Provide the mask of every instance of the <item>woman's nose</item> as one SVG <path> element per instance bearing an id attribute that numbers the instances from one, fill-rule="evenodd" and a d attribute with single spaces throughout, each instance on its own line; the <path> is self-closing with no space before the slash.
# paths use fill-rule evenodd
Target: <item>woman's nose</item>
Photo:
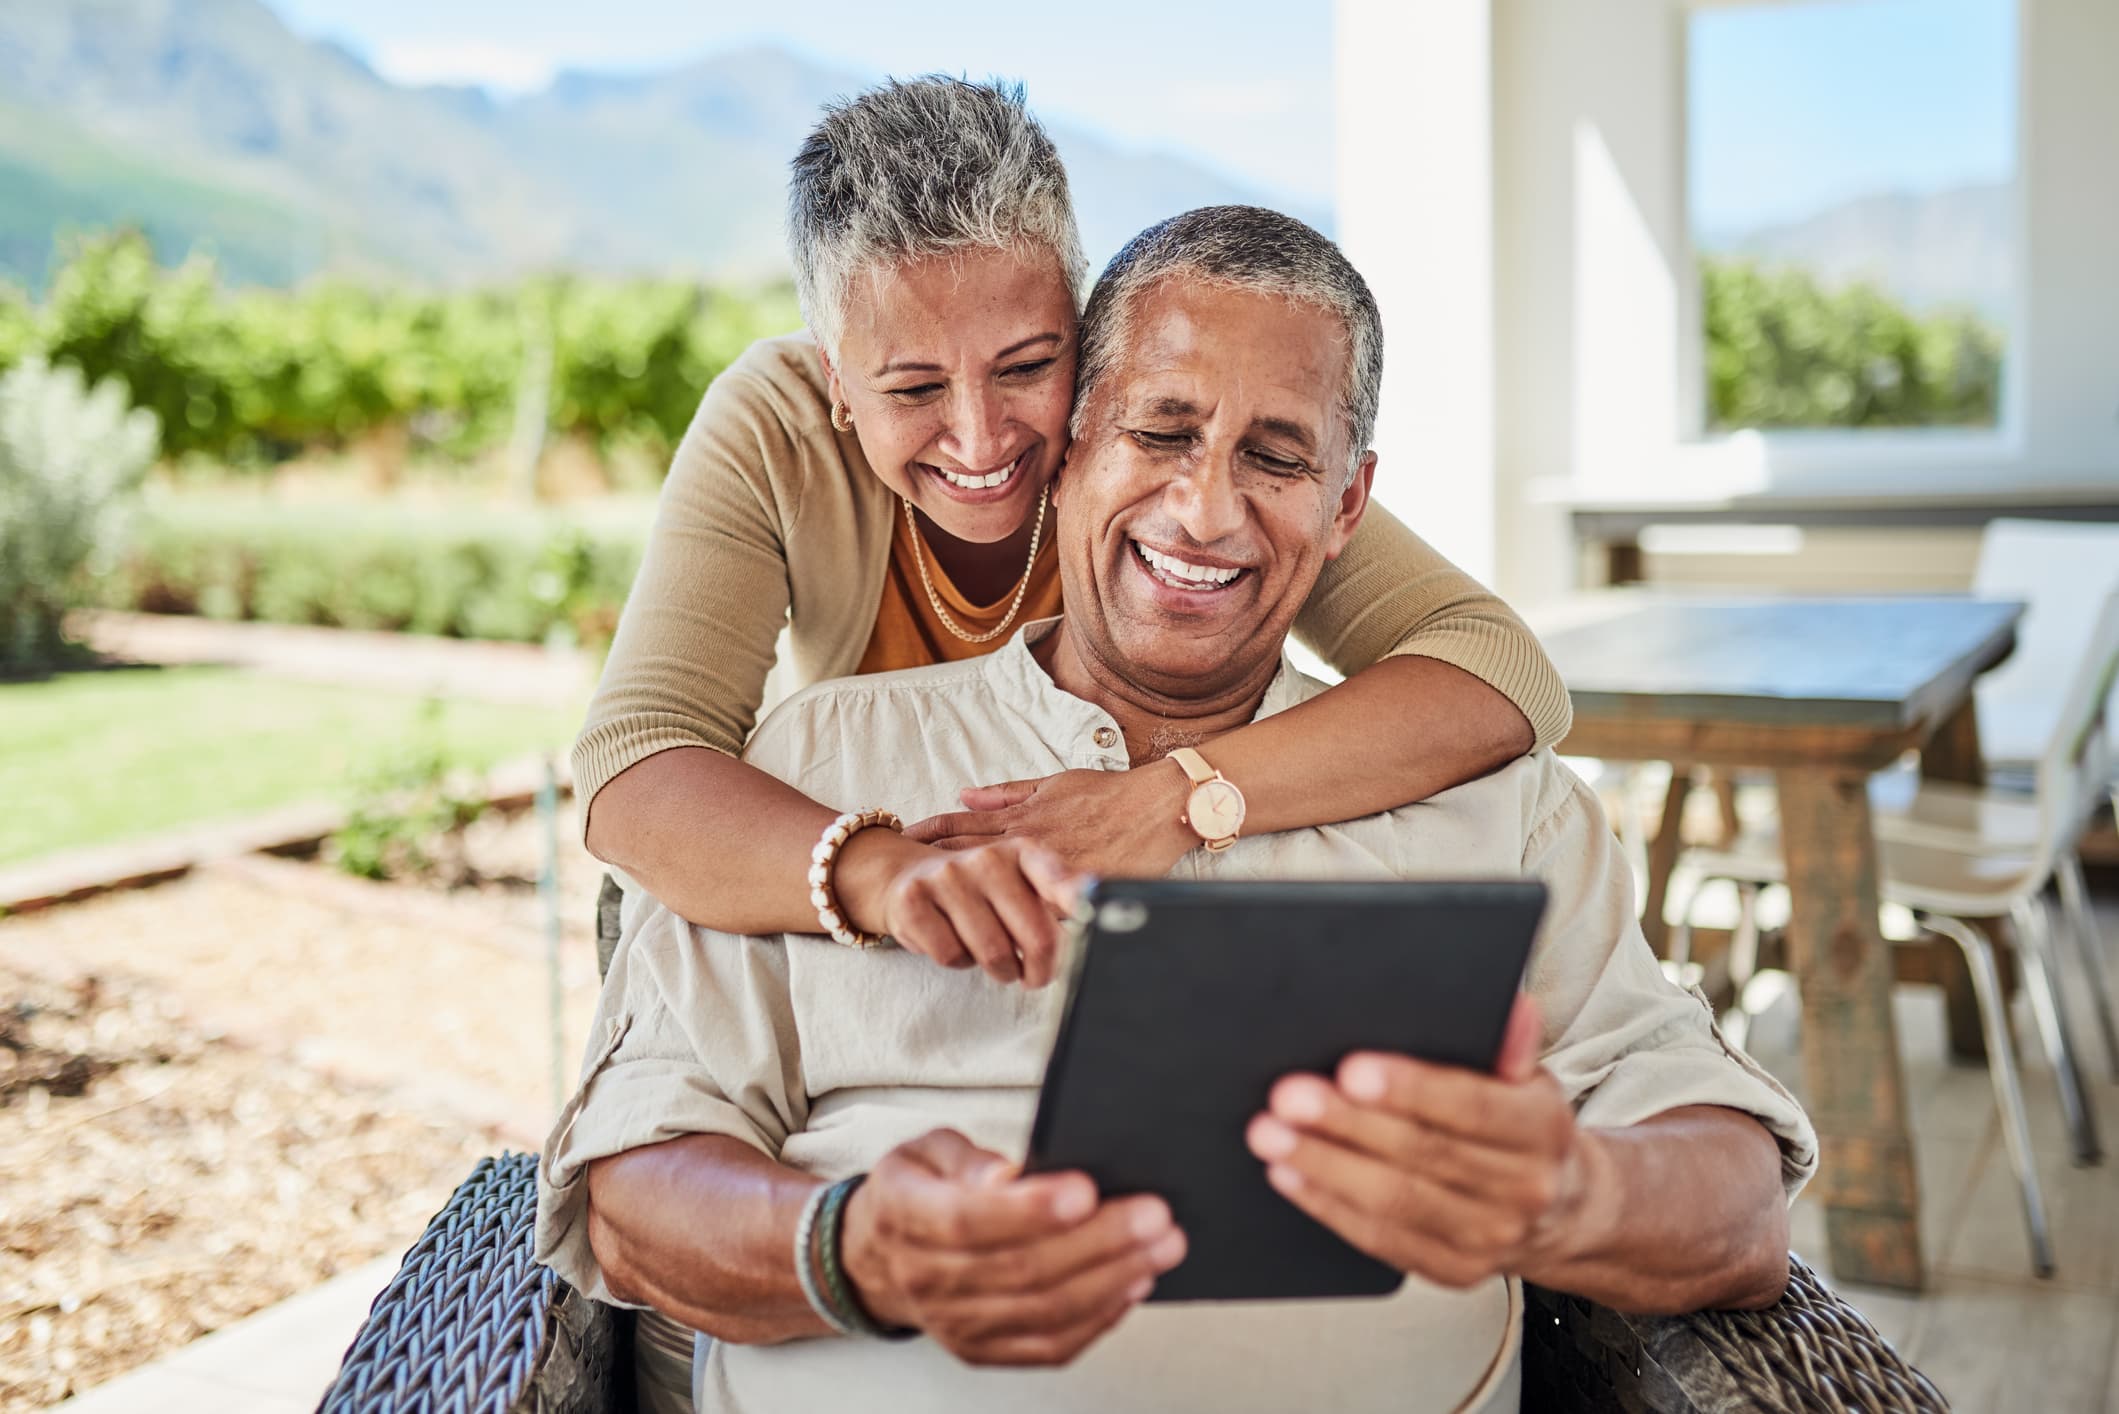
<path id="1" fill-rule="evenodd" d="M 943 449 L 962 463 L 967 470 L 984 474 L 997 470 L 1014 449 L 1007 445 L 1005 402 L 997 391 L 990 388 L 974 387 L 961 390 L 952 401 L 950 425 L 943 440 Z"/>

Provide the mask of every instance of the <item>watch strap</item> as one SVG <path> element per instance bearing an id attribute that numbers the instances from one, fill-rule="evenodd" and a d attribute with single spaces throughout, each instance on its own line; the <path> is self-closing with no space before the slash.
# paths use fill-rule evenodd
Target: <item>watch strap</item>
<path id="1" fill-rule="evenodd" d="M 1177 763 L 1194 785 L 1201 785 L 1218 778 L 1220 773 L 1210 766 L 1195 749 L 1188 747 L 1178 747 L 1169 752 L 1169 758 Z"/>

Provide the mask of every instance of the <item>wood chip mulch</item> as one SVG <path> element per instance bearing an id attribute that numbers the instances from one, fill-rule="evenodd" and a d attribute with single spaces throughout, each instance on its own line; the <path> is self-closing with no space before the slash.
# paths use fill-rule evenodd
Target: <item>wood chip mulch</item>
<path id="1" fill-rule="evenodd" d="M 63 982 L 0 964 L 0 1225 L 0 1414 L 41 1408 L 406 1243 L 496 1139 L 453 1118 L 409 1112 L 381 1089 L 365 1087 L 262 1053 L 188 1020 L 159 988 L 94 973 Z"/>

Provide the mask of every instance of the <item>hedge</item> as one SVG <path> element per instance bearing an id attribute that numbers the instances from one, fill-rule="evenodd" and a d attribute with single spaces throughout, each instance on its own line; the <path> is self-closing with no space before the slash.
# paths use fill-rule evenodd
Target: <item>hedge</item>
<path id="1" fill-rule="evenodd" d="M 432 509 L 373 504 L 286 505 L 191 495 L 151 503 L 125 537 L 125 547 L 89 588 L 90 601 L 106 608 L 536 643 L 558 632 L 592 644 L 607 640 L 635 573 L 652 511 L 644 501 L 601 504 L 592 509 L 467 507 Z"/>

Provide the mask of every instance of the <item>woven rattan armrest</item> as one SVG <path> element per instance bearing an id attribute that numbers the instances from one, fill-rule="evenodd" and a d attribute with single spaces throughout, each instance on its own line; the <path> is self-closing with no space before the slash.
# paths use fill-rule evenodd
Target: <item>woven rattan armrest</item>
<path id="1" fill-rule="evenodd" d="M 319 1407 L 330 1414 L 375 1411 L 447 1411 L 471 1414 L 598 1414 L 633 1408 L 629 1351 L 619 1313 L 582 1295 L 532 1258 L 536 1158 L 524 1153 L 483 1159 L 430 1224 L 372 1308 Z"/>
<path id="2" fill-rule="evenodd" d="M 1706 1312 L 1680 1317 L 1629 1316 L 1576 1297 L 1526 1286 L 1523 1410 L 1624 1411 L 1628 1414 L 1806 1414 L 1811 1411 L 1943 1411 L 1949 1407 L 1937 1389 L 1907 1363 L 1856 1309 L 1833 1293 L 1805 1263 L 1791 1253 L 1789 1287 L 1779 1303 L 1757 1312 Z"/>

